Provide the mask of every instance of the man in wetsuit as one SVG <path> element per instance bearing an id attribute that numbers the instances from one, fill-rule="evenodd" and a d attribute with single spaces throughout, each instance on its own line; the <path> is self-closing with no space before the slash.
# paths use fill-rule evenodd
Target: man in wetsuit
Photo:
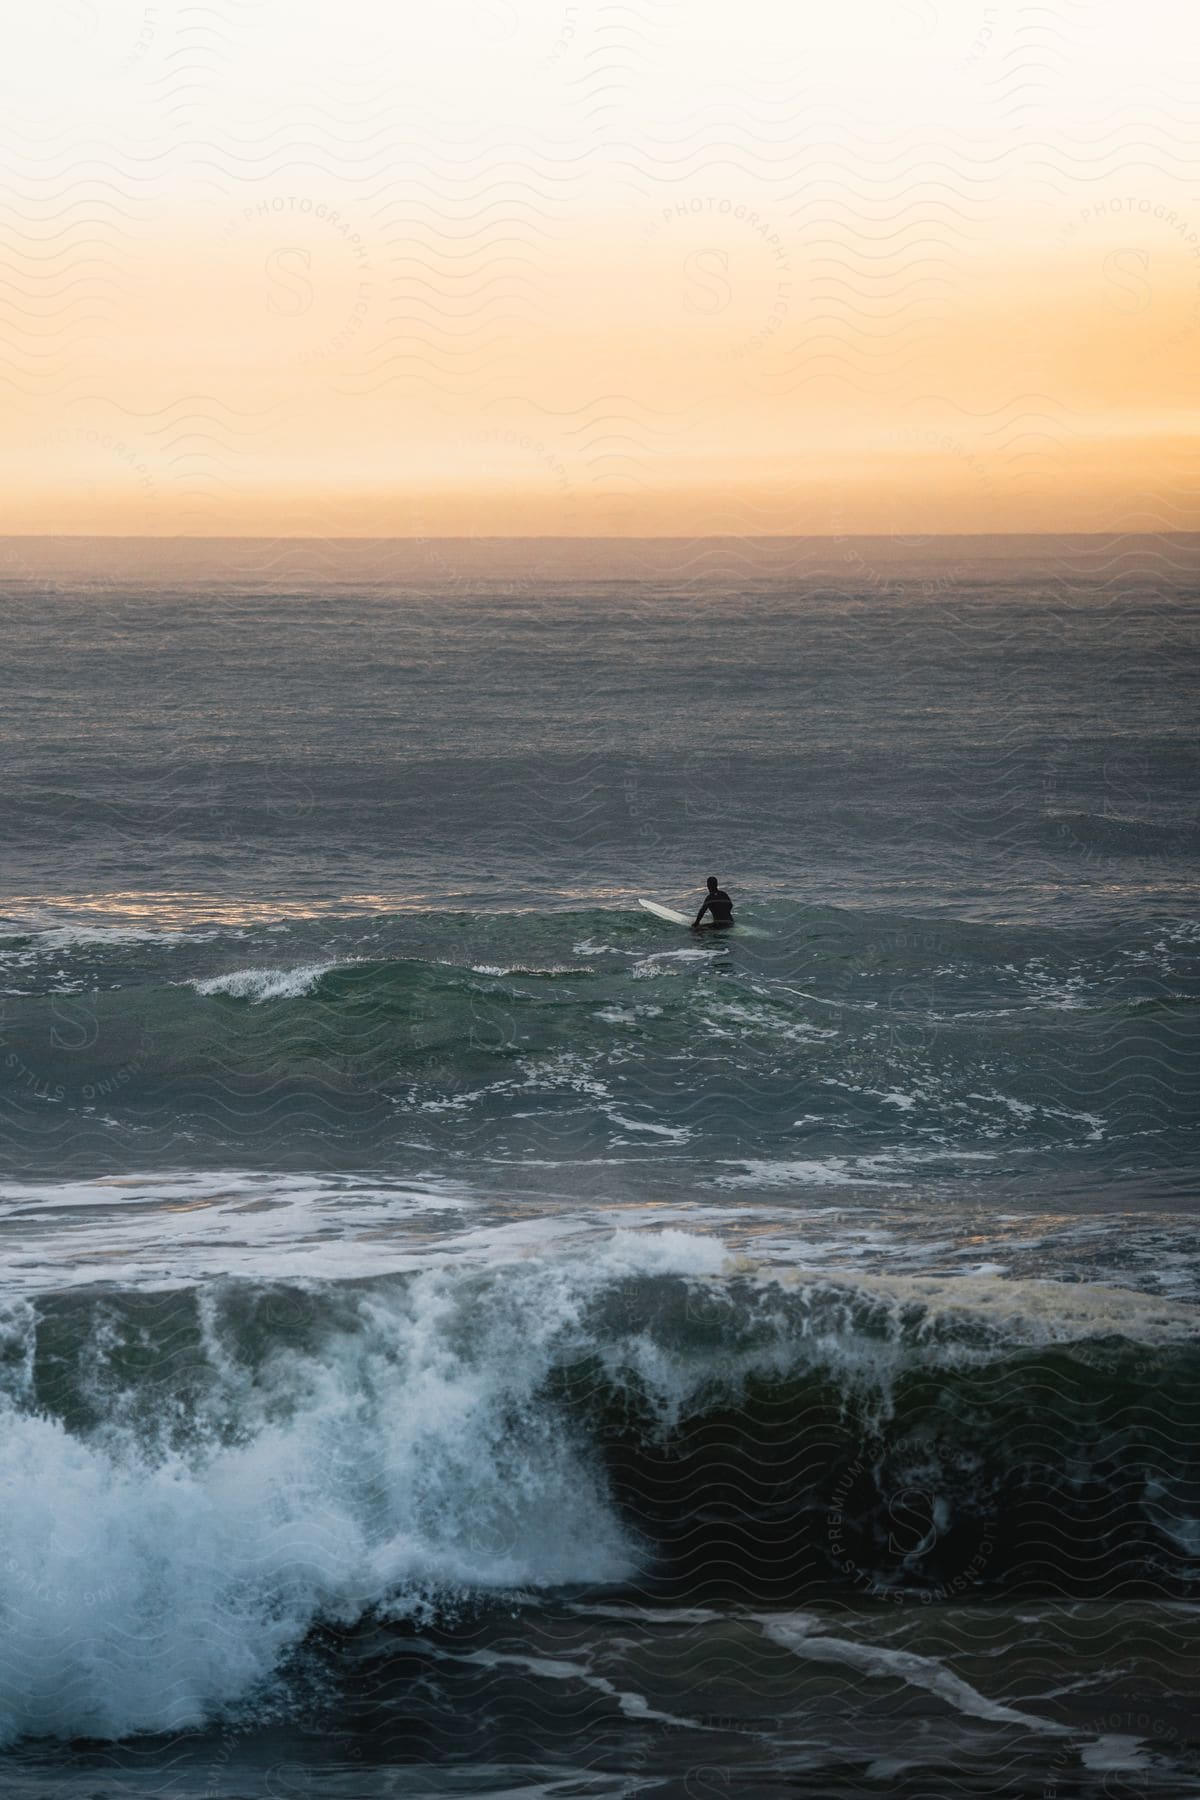
<path id="1" fill-rule="evenodd" d="M 727 927 L 733 924 L 732 902 L 728 894 L 721 889 L 716 876 L 710 876 L 707 880 L 707 896 L 701 906 L 693 923 L 693 929 L 699 927 L 706 911 L 711 913 L 712 926 L 717 927 Z"/>

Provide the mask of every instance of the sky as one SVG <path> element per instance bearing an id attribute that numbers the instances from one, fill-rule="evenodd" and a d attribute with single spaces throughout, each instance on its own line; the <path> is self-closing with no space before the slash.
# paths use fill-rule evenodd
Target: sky
<path id="1" fill-rule="evenodd" d="M 9 17 L 0 82 L 0 235 L 1 533 L 306 536 L 887 534 L 899 542 L 941 532 L 1160 531 L 1200 526 L 1195 433 L 1200 371 L 1200 43 L 1183 0 L 1056 0 L 1048 6 L 969 0 L 592 0 L 359 0 L 229 0 L 187 5 L 125 0 L 44 0 Z"/>

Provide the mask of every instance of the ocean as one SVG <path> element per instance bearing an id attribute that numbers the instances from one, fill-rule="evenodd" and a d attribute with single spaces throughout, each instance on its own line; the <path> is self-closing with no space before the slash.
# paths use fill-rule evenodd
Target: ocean
<path id="1" fill-rule="evenodd" d="M 1200 1793 L 1200 1371 L 1196 1218 L 1200 995 L 1197 537 L 1141 538 L 380 542 L 7 539 L 0 543 L 5 770 L 0 807 L 0 1788 L 13 1798 L 422 1796 L 1182 1796 Z M 641 910 L 641 896 L 694 912 L 713 873 L 734 897 L 734 931 L 690 933 Z"/>

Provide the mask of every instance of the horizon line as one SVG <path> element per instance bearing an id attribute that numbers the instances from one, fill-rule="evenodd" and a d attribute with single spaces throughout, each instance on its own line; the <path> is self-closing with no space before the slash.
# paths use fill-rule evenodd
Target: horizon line
<path id="1" fill-rule="evenodd" d="M 1127 538 L 1179 539 L 1200 537 L 1199 527 L 1166 531 L 1057 531 L 932 532 L 907 535 L 880 532 L 645 534 L 398 534 L 204 533 L 80 533 L 76 532 L 0 533 L 0 542 L 133 542 L 142 543 L 273 542 L 342 543 L 567 543 L 761 543 L 877 541 L 915 550 L 932 541 L 1014 539 L 1083 539 L 1110 543 Z"/>

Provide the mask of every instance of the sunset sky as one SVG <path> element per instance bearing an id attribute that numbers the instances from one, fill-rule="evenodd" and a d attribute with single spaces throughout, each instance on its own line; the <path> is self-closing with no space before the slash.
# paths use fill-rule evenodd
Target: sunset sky
<path id="1" fill-rule="evenodd" d="M 333 535 L 791 533 L 1185 529 L 1200 525 L 1194 433 L 1200 362 L 1200 74 L 1192 9 L 1181 0 L 1060 0 L 1043 8 L 959 0 L 849 0 L 840 7 L 685 0 L 440 0 L 437 5 L 230 0 L 194 7 L 125 0 L 46 0 L 7 19 L 0 138 L 10 181 L 0 193 L 4 533 Z"/>

